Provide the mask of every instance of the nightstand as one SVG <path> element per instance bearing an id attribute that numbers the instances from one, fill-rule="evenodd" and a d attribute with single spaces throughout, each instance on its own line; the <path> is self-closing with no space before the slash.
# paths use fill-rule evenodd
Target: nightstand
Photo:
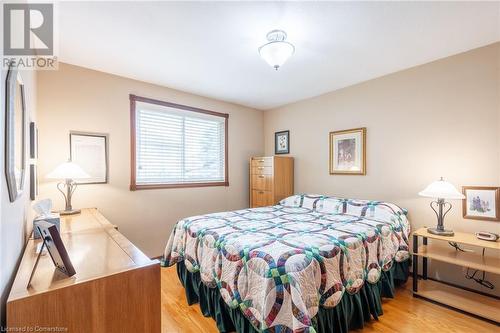
<path id="1" fill-rule="evenodd" d="M 432 301 L 500 325 L 500 298 L 433 279 L 428 277 L 428 259 L 434 260 L 495 274 L 500 274 L 500 242 L 491 242 L 477 239 L 475 234 L 456 232 L 454 236 L 442 236 L 429 233 L 426 228 L 421 228 L 413 233 L 413 296 Z M 447 242 L 454 242 L 458 244 L 476 247 L 474 252 L 461 252 L 450 246 Z M 422 276 L 420 280 L 418 275 L 419 257 L 422 257 Z M 419 238 L 422 238 L 422 245 L 419 245 Z"/>

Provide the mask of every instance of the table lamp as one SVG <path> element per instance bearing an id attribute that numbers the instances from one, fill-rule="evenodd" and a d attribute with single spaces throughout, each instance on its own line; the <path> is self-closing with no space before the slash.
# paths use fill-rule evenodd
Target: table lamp
<path id="1" fill-rule="evenodd" d="M 76 190 L 77 184 L 74 180 L 79 179 L 86 179 L 91 178 L 80 166 L 73 162 L 69 161 L 58 166 L 50 173 L 45 177 L 51 179 L 63 179 L 66 181 L 57 183 L 57 189 L 63 194 L 65 201 L 65 210 L 58 212 L 62 215 L 67 215 L 80 213 L 81 210 L 78 209 L 76 210 L 72 208 L 71 199 L 74 192 Z M 65 186 L 66 193 L 63 191 Z"/>
<path id="2" fill-rule="evenodd" d="M 450 211 L 452 207 L 451 203 L 445 201 L 445 199 L 455 199 L 457 200 L 465 198 L 463 194 L 458 191 L 452 184 L 446 181 L 441 176 L 440 180 L 432 182 L 422 191 L 417 194 L 424 197 L 436 198 L 438 200 L 430 202 L 430 206 L 434 211 L 437 217 L 437 224 L 436 228 L 427 228 L 428 233 L 444 236 L 453 236 L 454 232 L 449 229 L 444 229 L 444 224 L 443 224 L 445 215 Z M 446 211 L 443 212 L 444 208 Z"/>

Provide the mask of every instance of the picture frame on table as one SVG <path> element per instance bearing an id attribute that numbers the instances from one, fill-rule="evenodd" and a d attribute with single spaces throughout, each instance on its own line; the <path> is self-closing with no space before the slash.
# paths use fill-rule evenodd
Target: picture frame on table
<path id="1" fill-rule="evenodd" d="M 346 130 L 329 132 L 329 144 L 330 148 L 329 165 L 329 172 L 333 175 L 366 175 L 366 127 Z"/>
<path id="2" fill-rule="evenodd" d="M 276 155 L 281 154 L 289 154 L 290 152 L 290 130 L 287 130 L 283 131 L 275 132 L 275 153 Z"/>
<path id="3" fill-rule="evenodd" d="M 86 132 L 74 131 L 70 131 L 70 159 L 77 164 L 87 173 L 91 176 L 89 179 L 75 181 L 79 184 L 104 184 L 108 182 L 108 177 L 109 173 L 108 166 L 108 142 L 109 138 L 108 134 Z"/>
<path id="4" fill-rule="evenodd" d="M 463 218 L 466 219 L 496 221 L 500 221 L 500 187 L 474 186 L 462 186 L 462 192 L 465 197 L 462 201 Z"/>

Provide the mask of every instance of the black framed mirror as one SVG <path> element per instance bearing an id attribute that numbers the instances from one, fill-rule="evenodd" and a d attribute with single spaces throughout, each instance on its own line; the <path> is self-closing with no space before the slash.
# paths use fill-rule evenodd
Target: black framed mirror
<path id="1" fill-rule="evenodd" d="M 26 109 L 24 85 L 20 73 L 16 67 L 10 66 L 6 78 L 6 95 L 5 144 L 5 171 L 10 200 L 13 203 L 22 193 L 24 184 L 26 165 Z"/>

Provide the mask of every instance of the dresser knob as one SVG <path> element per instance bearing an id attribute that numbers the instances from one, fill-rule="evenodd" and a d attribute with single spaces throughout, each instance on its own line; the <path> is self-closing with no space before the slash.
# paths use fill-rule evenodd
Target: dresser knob
<path id="1" fill-rule="evenodd" d="M 263 175 L 259 175 L 259 178 L 264 178 L 264 176 Z"/>

